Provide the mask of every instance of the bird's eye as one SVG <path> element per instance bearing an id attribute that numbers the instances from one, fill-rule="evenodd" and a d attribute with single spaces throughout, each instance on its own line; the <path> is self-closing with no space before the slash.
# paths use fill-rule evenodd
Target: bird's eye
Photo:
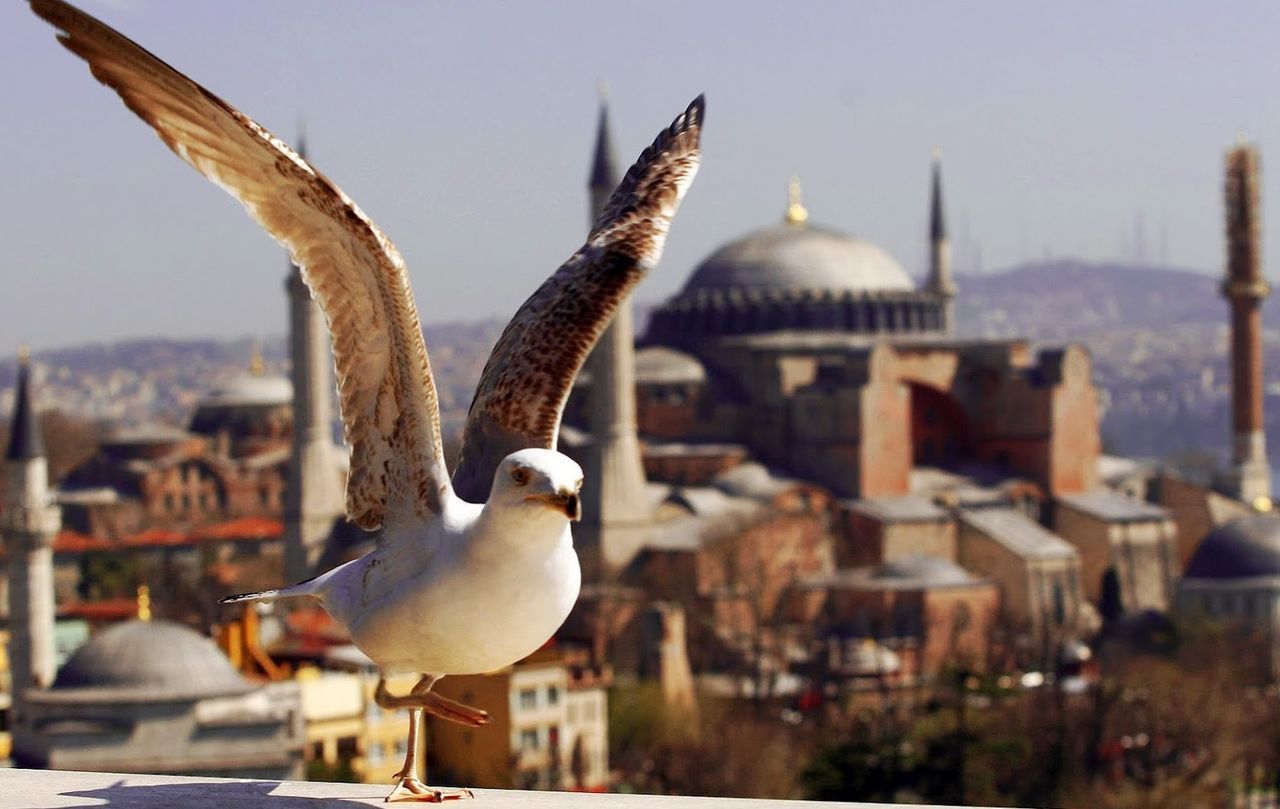
<path id="1" fill-rule="evenodd" d="M 523 467 L 515 467 L 511 472 L 511 478 L 516 485 L 523 486 L 529 482 L 530 478 L 529 470 Z"/>
<path id="2" fill-rule="evenodd" d="M 584 482 L 582 479 L 578 479 L 575 485 L 575 491 L 580 492 Z"/>

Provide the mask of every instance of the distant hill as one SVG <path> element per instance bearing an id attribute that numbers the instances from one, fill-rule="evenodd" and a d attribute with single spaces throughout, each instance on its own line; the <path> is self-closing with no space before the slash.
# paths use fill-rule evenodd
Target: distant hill
<path id="1" fill-rule="evenodd" d="M 958 276 L 957 321 L 961 335 L 976 337 L 1023 336 L 1039 340 L 1064 340 L 1117 329 L 1142 329 L 1161 330 L 1182 325 L 1219 325 L 1225 323 L 1227 308 L 1218 291 L 1218 278 L 1185 269 L 1143 267 L 1066 259 L 1025 265 L 992 274 Z"/>

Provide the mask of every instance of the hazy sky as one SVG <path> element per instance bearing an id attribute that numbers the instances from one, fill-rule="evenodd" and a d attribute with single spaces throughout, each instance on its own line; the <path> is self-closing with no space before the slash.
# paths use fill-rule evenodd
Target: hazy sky
<path id="1" fill-rule="evenodd" d="M 700 91 L 709 98 L 702 169 L 673 227 L 665 258 L 637 295 L 655 301 L 675 291 L 697 261 L 726 240 L 781 218 L 789 174 L 799 175 L 812 219 L 879 243 L 916 274 L 923 262 L 930 147 L 942 147 L 950 228 L 962 272 L 978 244 L 988 270 L 1046 254 L 1110 259 L 1133 249 L 1139 214 L 1148 257 L 1214 272 L 1222 265 L 1221 152 L 1244 130 L 1262 146 L 1268 189 L 1280 189 L 1280 4 L 1160 2 L 834 2 L 608 3 L 236 1 L 83 0 L 83 5 L 288 140 L 305 117 L 311 158 L 385 229 L 406 257 L 425 322 L 507 315 L 579 244 L 586 230 L 585 182 L 594 130 L 598 81 L 608 81 L 618 155 L 627 162 Z M 268 335 L 285 331 L 284 254 L 229 198 L 179 161 L 19 2 L 0 3 L 0 166 L 0 354 L 25 340 L 37 348 L 134 336 Z M 1280 208 L 1267 207 L 1269 248 L 1280 231 Z"/>

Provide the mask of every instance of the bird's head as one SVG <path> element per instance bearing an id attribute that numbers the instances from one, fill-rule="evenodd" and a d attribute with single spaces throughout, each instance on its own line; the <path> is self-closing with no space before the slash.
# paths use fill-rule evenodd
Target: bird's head
<path id="1" fill-rule="evenodd" d="M 558 452 L 546 449 L 530 448 L 511 453 L 499 464 L 492 486 L 489 503 L 499 502 L 510 508 L 517 507 L 557 512 L 572 521 L 579 521 L 582 515 L 580 494 L 583 478 L 582 468 L 569 457 Z"/>

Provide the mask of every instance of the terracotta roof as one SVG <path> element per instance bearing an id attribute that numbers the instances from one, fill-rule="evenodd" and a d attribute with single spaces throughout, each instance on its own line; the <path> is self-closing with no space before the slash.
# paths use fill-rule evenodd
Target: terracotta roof
<path id="1" fill-rule="evenodd" d="M 54 553 L 87 553 L 163 547 L 175 547 L 194 546 L 210 542 L 235 541 L 264 541 L 280 539 L 283 534 L 283 523 L 278 519 L 262 517 L 245 517 L 202 526 L 183 532 L 159 529 L 153 529 L 117 539 L 107 539 L 90 536 L 69 530 L 60 531 L 54 542 Z"/>
<path id="2" fill-rule="evenodd" d="M 59 605 L 57 612 L 59 618 L 82 619 L 89 621 L 116 621 L 134 618 L 138 610 L 137 598 L 116 598 L 103 600 L 75 602 Z"/>

